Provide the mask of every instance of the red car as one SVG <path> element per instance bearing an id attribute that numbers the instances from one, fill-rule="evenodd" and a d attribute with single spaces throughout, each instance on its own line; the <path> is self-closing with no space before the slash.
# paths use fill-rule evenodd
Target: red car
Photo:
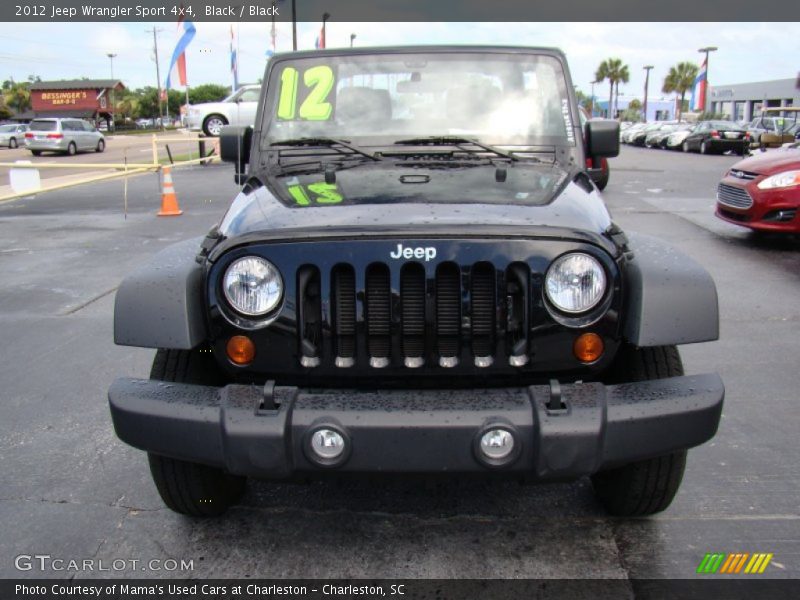
<path id="1" fill-rule="evenodd" d="M 789 147 L 758 153 L 734 164 L 718 184 L 716 216 L 726 221 L 758 231 L 773 232 L 800 233 L 800 147 L 796 144 Z"/>

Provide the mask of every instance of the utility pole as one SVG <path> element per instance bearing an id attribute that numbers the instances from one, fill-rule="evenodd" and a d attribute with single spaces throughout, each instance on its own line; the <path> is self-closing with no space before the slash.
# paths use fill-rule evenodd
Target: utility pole
<path id="1" fill-rule="evenodd" d="M 157 84 L 157 95 L 159 110 L 159 117 L 162 129 L 164 128 L 164 116 L 162 104 L 162 93 L 158 55 L 157 34 L 163 30 L 154 26 L 152 30 L 145 30 L 148 32 L 152 31 L 154 42 L 154 58 L 156 66 Z"/>
<path id="2" fill-rule="evenodd" d="M 716 47 L 708 46 L 703 48 L 698 49 L 698 52 L 705 54 L 706 76 L 705 74 L 705 92 L 703 95 L 703 111 L 707 112 L 708 107 L 710 100 L 708 92 L 710 87 L 708 74 L 709 70 L 709 53 L 719 49 Z"/>
<path id="3" fill-rule="evenodd" d="M 321 48 L 327 48 L 326 27 L 326 22 L 330 17 L 329 13 L 325 12 L 322 17 L 322 33 Z"/>
<path id="4" fill-rule="evenodd" d="M 599 83 L 596 81 L 592 81 L 590 82 L 591 88 L 591 117 L 594 118 L 595 114 L 595 102 L 594 87 L 596 83 Z"/>
<path id="5" fill-rule="evenodd" d="M 106 54 L 110 61 L 110 69 L 112 85 L 110 92 L 110 109 L 111 116 L 110 131 L 114 131 L 115 127 L 115 114 L 114 91 L 114 87 L 113 62 L 113 58 L 118 55 L 114 53 L 108 53 Z"/>
<path id="6" fill-rule="evenodd" d="M 646 71 L 646 78 L 644 88 L 643 116 L 643 121 L 647 124 L 647 110 L 648 98 L 649 78 L 650 70 L 654 68 L 652 65 L 647 65 L 643 67 Z"/>
<path id="7" fill-rule="evenodd" d="M 293 50 L 296 51 L 297 49 L 297 29 L 296 6 L 296 0 L 292 0 L 292 24 L 293 46 Z"/>

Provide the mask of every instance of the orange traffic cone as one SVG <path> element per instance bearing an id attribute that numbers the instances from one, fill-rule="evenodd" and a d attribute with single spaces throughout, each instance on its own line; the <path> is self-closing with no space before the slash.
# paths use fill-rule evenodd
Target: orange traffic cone
<path id="1" fill-rule="evenodd" d="M 162 169 L 162 191 L 161 208 L 156 216 L 177 216 L 184 213 L 179 207 L 178 200 L 174 190 L 171 174 L 171 168 L 165 165 Z"/>

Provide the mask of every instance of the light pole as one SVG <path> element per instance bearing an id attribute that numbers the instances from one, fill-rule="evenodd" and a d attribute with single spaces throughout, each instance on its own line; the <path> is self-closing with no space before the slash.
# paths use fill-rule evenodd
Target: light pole
<path id="1" fill-rule="evenodd" d="M 698 52 L 706 54 L 705 55 L 706 75 L 705 76 L 706 84 L 705 82 L 704 92 L 701 99 L 702 99 L 703 111 L 706 112 L 708 105 L 710 99 L 707 96 L 707 92 L 709 88 L 709 79 L 708 75 L 709 67 L 709 53 L 718 50 L 718 47 L 709 46 L 702 48 L 698 49 Z"/>
<path id="2" fill-rule="evenodd" d="M 115 128 L 115 116 L 114 93 L 114 87 L 113 60 L 118 54 L 112 53 L 107 53 L 106 55 L 110 60 L 110 69 L 112 86 L 110 92 L 110 109 L 111 116 L 110 129 L 112 132 Z"/>
<path id="3" fill-rule="evenodd" d="M 643 121 L 647 124 L 647 110 L 648 98 L 649 78 L 650 70 L 654 68 L 652 65 L 647 65 L 643 67 L 646 71 L 646 78 L 644 88 L 643 116 Z"/>
<path id="4" fill-rule="evenodd" d="M 596 81 L 592 81 L 590 82 L 591 88 L 591 117 L 594 118 L 595 114 L 595 102 L 594 87 L 596 83 L 599 83 Z"/>
<path id="5" fill-rule="evenodd" d="M 356 39 L 356 35 L 355 33 L 351 33 L 350 36 L 350 46 L 352 49 L 354 42 L 355 37 Z"/>
<path id="6" fill-rule="evenodd" d="M 330 17 L 329 13 L 325 12 L 322 17 L 322 40 L 321 47 L 326 49 L 326 22 Z"/>

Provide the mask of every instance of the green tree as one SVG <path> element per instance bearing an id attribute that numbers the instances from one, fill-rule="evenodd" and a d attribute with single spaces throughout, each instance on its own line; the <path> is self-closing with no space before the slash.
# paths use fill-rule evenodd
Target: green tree
<path id="1" fill-rule="evenodd" d="M 662 91 L 665 93 L 675 93 L 680 94 L 680 100 L 679 109 L 676 120 L 680 121 L 683 108 L 685 95 L 688 90 L 693 87 L 694 83 L 699 71 L 699 67 L 696 64 L 688 62 L 681 62 L 671 68 L 664 80 Z"/>
<path id="2" fill-rule="evenodd" d="M 615 85 L 616 89 L 617 101 L 619 93 L 619 82 L 627 83 L 629 80 L 629 71 L 628 66 L 623 64 L 621 59 L 617 58 L 610 58 L 601 62 L 596 71 L 595 76 L 595 81 L 601 82 L 607 79 L 610 85 L 609 98 L 608 117 L 613 119 L 615 110 L 612 105 L 614 98 Z"/>
<path id="3" fill-rule="evenodd" d="M 11 84 L 6 88 L 4 82 L 4 98 L 6 106 L 12 109 L 17 113 L 25 111 L 31 107 L 30 86 L 30 82 L 14 82 L 11 79 Z"/>
<path id="4" fill-rule="evenodd" d="M 203 84 L 189 89 L 189 100 L 191 105 L 210 102 L 216 102 L 222 100 L 230 94 L 230 87 L 216 84 Z"/>

